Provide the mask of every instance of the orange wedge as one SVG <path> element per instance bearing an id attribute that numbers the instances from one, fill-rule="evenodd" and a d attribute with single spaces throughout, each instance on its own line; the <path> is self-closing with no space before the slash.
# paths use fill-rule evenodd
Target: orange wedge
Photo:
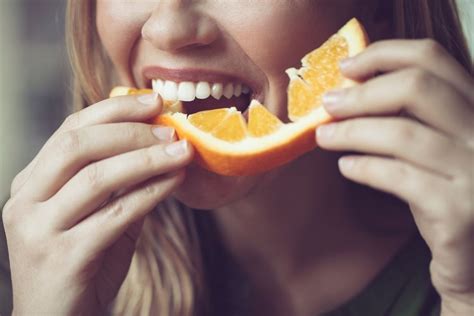
<path id="1" fill-rule="evenodd" d="M 180 140 L 185 137 L 195 148 L 197 162 L 203 167 L 218 174 L 233 176 L 258 174 L 282 165 L 291 161 L 316 147 L 315 132 L 316 127 L 331 120 L 331 118 L 321 105 L 322 95 L 329 90 L 350 86 L 357 83 L 343 77 L 339 69 L 339 61 L 344 58 L 354 56 L 363 51 L 368 44 L 367 37 L 363 27 L 356 19 L 352 19 L 319 48 L 307 54 L 302 60 L 302 67 L 298 69 L 291 68 L 286 71 L 290 78 L 288 89 L 288 115 L 291 122 L 285 124 L 256 100 L 251 100 L 247 121 L 235 107 L 203 111 L 188 115 L 182 112 L 181 102 L 164 101 L 164 111 L 153 122 L 174 127 Z M 110 96 L 145 93 L 151 93 L 151 90 L 122 87 L 115 87 Z"/>

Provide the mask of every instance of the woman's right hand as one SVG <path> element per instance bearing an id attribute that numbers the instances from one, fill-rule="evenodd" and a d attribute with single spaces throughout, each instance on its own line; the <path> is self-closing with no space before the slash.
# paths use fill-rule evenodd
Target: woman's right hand
<path id="1" fill-rule="evenodd" d="M 102 101 L 69 116 L 48 141 L 34 159 L 14 180 L 11 189 L 11 196 L 3 211 L 3 218 L 9 251 L 13 290 L 14 314 L 31 315 L 102 314 L 116 295 L 127 273 L 144 218 L 158 203 L 169 195 L 184 180 L 184 167 L 192 161 L 193 151 L 190 145 L 184 141 L 177 142 L 174 134 L 158 127 L 140 123 L 158 114 L 161 110 L 162 99 L 147 95 L 118 97 Z"/>

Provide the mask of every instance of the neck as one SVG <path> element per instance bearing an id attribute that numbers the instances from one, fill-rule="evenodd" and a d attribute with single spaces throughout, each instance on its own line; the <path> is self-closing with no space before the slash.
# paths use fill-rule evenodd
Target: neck
<path id="1" fill-rule="evenodd" d="M 214 215 L 225 245 L 239 265 L 248 276 L 260 302 L 275 302 L 277 296 L 282 305 L 277 310 L 297 314 L 303 314 L 330 309 L 344 302 L 363 288 L 389 260 L 414 231 L 410 215 L 405 206 L 384 197 L 385 204 L 376 200 L 372 191 L 359 189 L 355 195 L 351 185 L 338 173 L 335 156 L 331 153 L 313 152 L 304 156 L 297 161 L 274 172 L 259 186 L 242 199 L 230 205 L 217 209 Z M 315 307 L 314 302 L 326 302 Z M 367 203 L 356 203 L 361 200 Z"/>

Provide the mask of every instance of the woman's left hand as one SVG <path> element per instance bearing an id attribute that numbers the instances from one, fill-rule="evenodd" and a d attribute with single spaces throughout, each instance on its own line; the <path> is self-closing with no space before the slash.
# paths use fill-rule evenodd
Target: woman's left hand
<path id="1" fill-rule="evenodd" d="M 367 153 L 367 155 L 342 157 L 338 162 L 343 175 L 352 180 L 393 194 L 408 202 L 420 232 L 433 253 L 430 268 L 432 282 L 442 298 L 442 314 L 463 315 L 472 310 L 474 302 L 474 119 L 474 78 L 437 43 L 431 40 L 391 40 L 376 43 L 368 47 L 363 53 L 341 64 L 342 72 L 346 77 L 357 80 L 372 78 L 361 85 L 328 93 L 323 100 L 326 110 L 340 121 L 318 128 L 316 134 L 317 143 L 324 149 Z M 373 77 L 378 72 L 380 76 Z"/>

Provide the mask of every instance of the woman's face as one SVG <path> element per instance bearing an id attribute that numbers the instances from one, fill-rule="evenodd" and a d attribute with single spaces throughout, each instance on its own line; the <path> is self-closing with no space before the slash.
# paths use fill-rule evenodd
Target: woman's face
<path id="1" fill-rule="evenodd" d="M 290 67 L 299 67 L 301 57 L 322 43 L 352 17 L 358 15 L 364 1 L 357 0 L 121 0 L 97 0 L 97 27 L 102 42 L 113 63 L 121 84 L 143 88 L 151 86 L 151 78 L 179 82 L 184 81 L 217 83 L 249 86 L 251 96 L 257 98 L 272 112 L 286 122 L 286 88 L 289 80 L 284 71 Z M 278 170 L 263 175 L 248 177 L 224 177 L 211 173 L 193 164 L 187 168 L 185 181 L 174 196 L 190 207 L 208 209 L 219 207 L 244 196 L 265 179 L 275 181 Z M 215 108 L 248 102 L 249 94 L 233 98 L 229 101 L 224 96 L 217 100 L 211 96 L 205 102 Z M 187 103 L 186 108 L 202 108 L 203 101 Z"/>

